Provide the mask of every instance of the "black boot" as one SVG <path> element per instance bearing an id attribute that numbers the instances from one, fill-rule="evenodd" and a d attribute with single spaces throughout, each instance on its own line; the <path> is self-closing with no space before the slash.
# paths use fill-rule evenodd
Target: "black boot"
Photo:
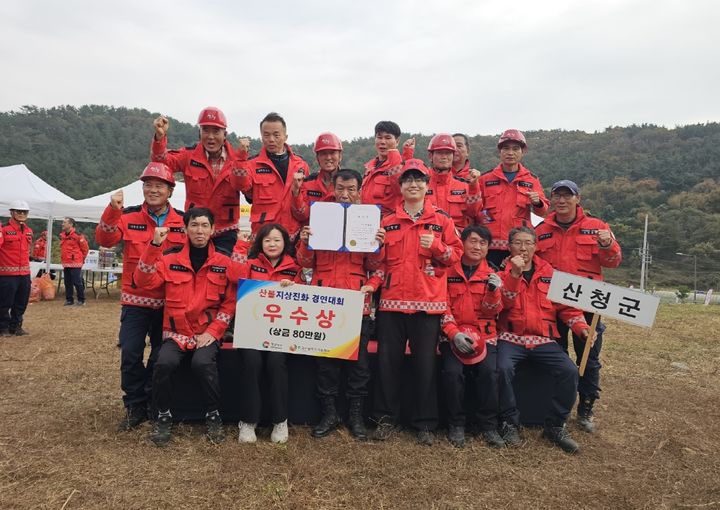
<path id="1" fill-rule="evenodd" d="M 157 447 L 163 447 L 167 445 L 171 439 L 172 423 L 172 417 L 169 410 L 159 414 L 152 431 L 150 435 L 150 439 Z"/>
<path id="2" fill-rule="evenodd" d="M 357 439 L 363 441 L 367 440 L 367 431 L 364 420 L 363 413 L 363 398 L 353 398 L 350 402 L 348 425 L 352 436 Z"/>
<path id="3" fill-rule="evenodd" d="M 320 422 L 312 429 L 312 436 L 316 438 L 325 437 L 338 427 L 340 423 L 340 420 L 335 407 L 335 397 L 323 397 L 322 402 L 322 416 Z"/>
<path id="4" fill-rule="evenodd" d="M 581 429 L 589 433 L 595 433 L 596 428 L 593 417 L 593 407 L 595 399 L 596 398 L 584 395 L 580 395 L 580 400 L 577 409 L 577 422 Z"/>
<path id="5" fill-rule="evenodd" d="M 144 403 L 128 406 L 125 410 L 126 412 L 124 417 L 119 424 L 117 428 L 118 432 L 125 432 L 133 429 L 137 427 L 142 423 L 147 420 L 148 416 L 146 404 Z"/>
<path id="6" fill-rule="evenodd" d="M 561 448 L 563 450 L 568 453 L 575 453 L 579 452 L 579 446 L 571 437 L 564 423 L 562 426 L 545 425 L 542 436 Z"/>

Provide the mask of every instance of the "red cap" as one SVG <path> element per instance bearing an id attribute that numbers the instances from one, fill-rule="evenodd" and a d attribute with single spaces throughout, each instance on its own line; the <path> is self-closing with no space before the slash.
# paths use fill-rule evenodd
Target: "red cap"
<path id="1" fill-rule="evenodd" d="M 522 132 L 516 129 L 508 129 L 502 133 L 499 140 L 497 145 L 498 149 L 506 142 L 515 142 L 521 145 L 524 150 L 527 150 L 527 143 L 525 137 Z"/>
<path id="2" fill-rule="evenodd" d="M 486 343 L 476 326 L 465 324 L 461 324 L 459 328 L 461 332 L 466 334 L 474 340 L 475 348 L 474 352 L 468 354 L 459 352 L 455 346 L 454 342 L 450 338 L 450 343 L 451 349 L 457 358 L 465 365 L 474 365 L 484 360 L 487 354 L 487 350 Z"/>
<path id="3" fill-rule="evenodd" d="M 430 141 L 428 147 L 428 151 L 432 152 L 436 150 L 450 150 L 454 152 L 458 151 L 456 143 L 454 139 L 451 134 L 445 133 L 439 133 L 434 136 Z"/>
<path id="4" fill-rule="evenodd" d="M 165 164 L 158 162 L 150 162 L 145 168 L 140 176 L 140 180 L 145 181 L 149 179 L 158 179 L 164 181 L 172 187 L 175 187 L 175 180 L 172 171 Z"/>
<path id="5" fill-rule="evenodd" d="M 215 107 L 207 107 L 200 112 L 197 123 L 200 126 L 213 126 L 225 129 L 227 128 L 226 118 L 223 112 L 219 109 Z"/>
<path id="6" fill-rule="evenodd" d="M 316 140 L 314 147 L 314 152 L 316 153 L 325 150 L 333 150 L 342 151 L 343 149 L 341 140 L 335 134 L 328 132 L 324 132 L 319 135 Z"/>

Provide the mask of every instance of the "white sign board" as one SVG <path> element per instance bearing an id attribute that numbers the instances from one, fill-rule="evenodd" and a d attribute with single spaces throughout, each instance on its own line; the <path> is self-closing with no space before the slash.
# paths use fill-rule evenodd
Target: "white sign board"
<path id="1" fill-rule="evenodd" d="M 644 327 L 651 327 L 653 323 L 660 301 L 659 297 L 647 294 L 634 290 L 555 270 L 553 275 L 548 294 L 550 300 L 589 312 L 594 313 Z"/>

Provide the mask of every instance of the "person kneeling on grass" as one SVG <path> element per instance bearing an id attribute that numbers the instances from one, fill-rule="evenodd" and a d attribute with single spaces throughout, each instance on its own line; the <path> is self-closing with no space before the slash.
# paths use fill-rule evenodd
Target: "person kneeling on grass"
<path id="1" fill-rule="evenodd" d="M 159 415 L 149 438 L 158 446 L 165 446 L 171 438 L 172 416 L 170 410 L 172 395 L 172 377 L 184 357 L 191 356 L 191 369 L 205 395 L 207 436 L 211 443 L 218 444 L 225 439 L 219 412 L 220 390 L 216 358 L 219 348 L 219 343 L 234 314 L 236 287 L 239 276 L 237 265 L 225 255 L 216 251 L 211 239 L 214 232 L 214 217 L 210 210 L 203 208 L 191 208 L 183 217 L 188 240 L 185 245 L 172 248 L 162 254 L 162 245 L 168 234 L 168 228 L 156 227 L 153 237 L 134 272 L 134 280 L 139 287 L 164 288 L 163 342 L 153 374 L 153 404 Z"/>

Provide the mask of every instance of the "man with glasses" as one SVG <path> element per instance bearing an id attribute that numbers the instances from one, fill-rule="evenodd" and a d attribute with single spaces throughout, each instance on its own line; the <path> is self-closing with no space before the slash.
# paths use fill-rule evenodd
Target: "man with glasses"
<path id="1" fill-rule="evenodd" d="M 418 443 L 429 446 L 434 443 L 434 433 L 438 420 L 436 385 L 436 351 L 440 330 L 440 318 L 447 309 L 447 271 L 459 261 L 462 254 L 463 246 L 450 216 L 437 208 L 426 198 L 430 173 L 421 160 L 410 159 L 403 165 L 399 180 L 402 201 L 380 223 L 386 232 L 383 258 L 379 269 L 384 275 L 377 315 L 378 343 L 378 367 L 373 415 L 378 425 L 374 435 L 377 440 L 387 440 L 396 432 L 401 403 L 401 376 L 406 347 L 409 341 L 413 381 L 411 424 L 416 430 Z"/>
<path id="2" fill-rule="evenodd" d="M 33 232 L 26 224 L 29 212 L 29 206 L 27 202 L 22 200 L 15 200 L 10 205 L 9 210 L 11 217 L 7 225 L 0 227 L 0 336 L 4 337 L 28 335 L 28 333 L 23 327 L 23 317 L 29 301 L 31 283 L 30 272 L 30 253 L 32 245 Z"/>
<path id="3" fill-rule="evenodd" d="M 511 228 L 522 226 L 531 226 L 531 212 L 543 217 L 546 215 L 549 203 L 545 196 L 539 178 L 520 163 L 528 149 L 525 137 L 517 128 L 504 131 L 497 144 L 500 160 L 500 164 L 492 170 L 483 174 L 479 179 L 483 202 L 483 209 L 481 215 L 481 223 L 489 229 L 493 239 L 487 259 L 498 267 L 509 254 L 507 238 Z"/>
<path id="4" fill-rule="evenodd" d="M 586 213 L 580 205 L 580 192 L 576 183 L 569 180 L 561 180 L 552 185 L 550 199 L 553 212 L 536 229 L 538 240 L 537 254 L 556 269 L 565 272 L 596 280 L 603 280 L 602 268 L 617 268 L 622 260 L 621 249 L 608 225 L 604 222 Z M 593 419 L 593 406 L 600 393 L 600 373 L 601 364 L 599 359 L 605 325 L 598 321 L 595 341 L 590 351 L 584 375 L 580 377 L 578 385 L 579 401 L 577 411 L 578 423 L 583 430 L 592 434 L 596 428 Z M 568 352 L 568 326 L 561 320 L 558 324 L 561 346 Z M 584 349 L 584 340 L 573 334 L 573 348 L 579 365 Z M 591 322 L 592 313 L 585 313 L 586 321 Z"/>
<path id="5" fill-rule="evenodd" d="M 516 447 L 522 444 L 519 432 L 520 418 L 512 385 L 517 364 L 526 361 L 541 367 L 553 378 L 551 404 L 545 416 L 543 436 L 566 452 L 575 453 L 580 449 L 566 428 L 566 421 L 574 404 L 578 378 L 578 369 L 556 341 L 559 336 L 556 318 L 563 320 L 580 338 L 588 338 L 589 328 L 580 310 L 551 302 L 547 296 L 553 272 L 552 266 L 536 255 L 536 234 L 531 227 L 518 227 L 511 230 L 509 235 L 510 259 L 501 276 L 503 281 L 502 294 L 503 308 L 498 321 L 498 344 L 497 363 L 499 375 L 499 416 L 501 424 L 501 434 L 506 445 Z"/>

